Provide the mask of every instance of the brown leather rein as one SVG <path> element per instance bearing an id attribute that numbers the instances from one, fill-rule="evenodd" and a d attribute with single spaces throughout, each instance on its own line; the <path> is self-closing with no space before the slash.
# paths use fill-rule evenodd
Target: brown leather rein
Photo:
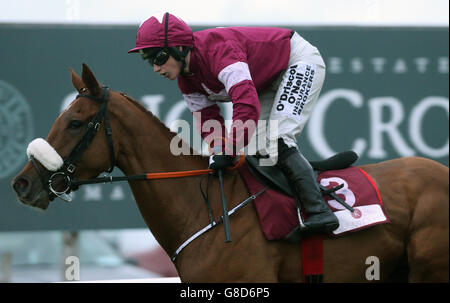
<path id="1" fill-rule="evenodd" d="M 71 186 L 78 186 L 88 184 L 106 183 L 110 183 L 120 181 L 148 180 L 161 179 L 176 178 L 194 176 L 203 175 L 214 172 L 212 169 L 202 169 L 198 170 L 180 171 L 173 172 L 169 172 L 149 173 L 137 175 L 129 176 L 121 176 L 117 177 L 109 176 L 101 177 L 93 179 L 81 180 L 75 180 L 71 181 Z M 231 171 L 239 168 L 243 165 L 245 161 L 245 156 L 240 154 L 240 159 L 233 167 L 229 167 L 227 170 Z"/>

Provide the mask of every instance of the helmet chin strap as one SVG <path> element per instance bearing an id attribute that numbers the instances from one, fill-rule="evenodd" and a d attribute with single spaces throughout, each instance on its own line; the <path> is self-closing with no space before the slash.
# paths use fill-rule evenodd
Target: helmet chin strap
<path id="1" fill-rule="evenodd" d="M 180 62 L 182 62 L 182 65 L 180 70 L 180 74 L 181 76 L 185 75 L 185 71 L 186 63 L 184 59 Z"/>
<path id="2" fill-rule="evenodd" d="M 186 63 L 185 59 L 190 49 L 190 48 L 186 46 L 182 46 L 182 50 L 180 52 L 179 47 L 173 47 L 169 48 L 168 45 L 168 33 L 169 15 L 170 15 L 167 11 L 165 14 L 165 29 L 164 46 L 174 58 L 182 63 L 180 74 L 182 77 L 185 73 Z"/>
<path id="3" fill-rule="evenodd" d="M 180 74 L 181 76 L 185 75 L 185 69 L 187 64 L 185 60 L 190 50 L 190 48 L 185 46 L 183 46 L 181 51 L 177 48 L 179 47 L 174 47 L 170 48 L 171 53 L 174 58 L 178 61 L 182 63 L 180 70 Z"/>

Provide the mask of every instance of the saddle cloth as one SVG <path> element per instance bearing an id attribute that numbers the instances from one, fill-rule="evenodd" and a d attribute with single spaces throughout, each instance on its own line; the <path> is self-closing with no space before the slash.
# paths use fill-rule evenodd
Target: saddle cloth
<path id="1" fill-rule="evenodd" d="M 338 218 L 340 224 L 339 228 L 334 231 L 330 236 L 339 236 L 367 228 L 379 224 L 390 223 L 384 212 L 381 197 L 375 183 L 369 175 L 361 169 L 357 167 L 350 166 L 344 169 L 324 171 L 318 175 L 318 182 L 329 189 L 344 183 L 344 187 L 334 193 L 356 210 L 353 214 L 332 198 L 328 196 L 323 196 L 329 206 Z M 262 194 L 257 197 L 254 202 L 259 219 L 261 227 L 265 236 L 269 240 L 273 240 L 284 239 L 293 229 L 299 225 L 295 199 L 279 191 L 269 188 Z M 249 191 L 252 195 L 262 190 L 265 186 L 258 181 L 251 173 L 247 163 L 238 169 Z"/>

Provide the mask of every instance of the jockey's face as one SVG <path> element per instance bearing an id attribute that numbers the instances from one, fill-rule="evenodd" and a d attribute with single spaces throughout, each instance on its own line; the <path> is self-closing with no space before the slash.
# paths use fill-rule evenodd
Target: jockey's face
<path id="1" fill-rule="evenodd" d="M 158 73 L 162 76 L 168 78 L 169 80 L 173 80 L 177 78 L 180 73 L 180 68 L 181 70 L 182 63 L 178 61 L 171 56 L 170 56 L 166 63 L 160 66 L 155 64 L 153 65 L 154 71 L 154 72 Z"/>

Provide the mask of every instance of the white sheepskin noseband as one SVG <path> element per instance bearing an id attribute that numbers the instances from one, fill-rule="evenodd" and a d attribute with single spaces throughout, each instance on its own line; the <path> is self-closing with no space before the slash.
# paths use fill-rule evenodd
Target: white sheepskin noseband
<path id="1" fill-rule="evenodd" d="M 29 159 L 31 155 L 40 162 L 44 167 L 50 171 L 57 171 L 63 164 L 63 160 L 53 147 L 45 140 L 41 138 L 37 138 L 30 142 L 27 148 L 27 155 Z"/>

